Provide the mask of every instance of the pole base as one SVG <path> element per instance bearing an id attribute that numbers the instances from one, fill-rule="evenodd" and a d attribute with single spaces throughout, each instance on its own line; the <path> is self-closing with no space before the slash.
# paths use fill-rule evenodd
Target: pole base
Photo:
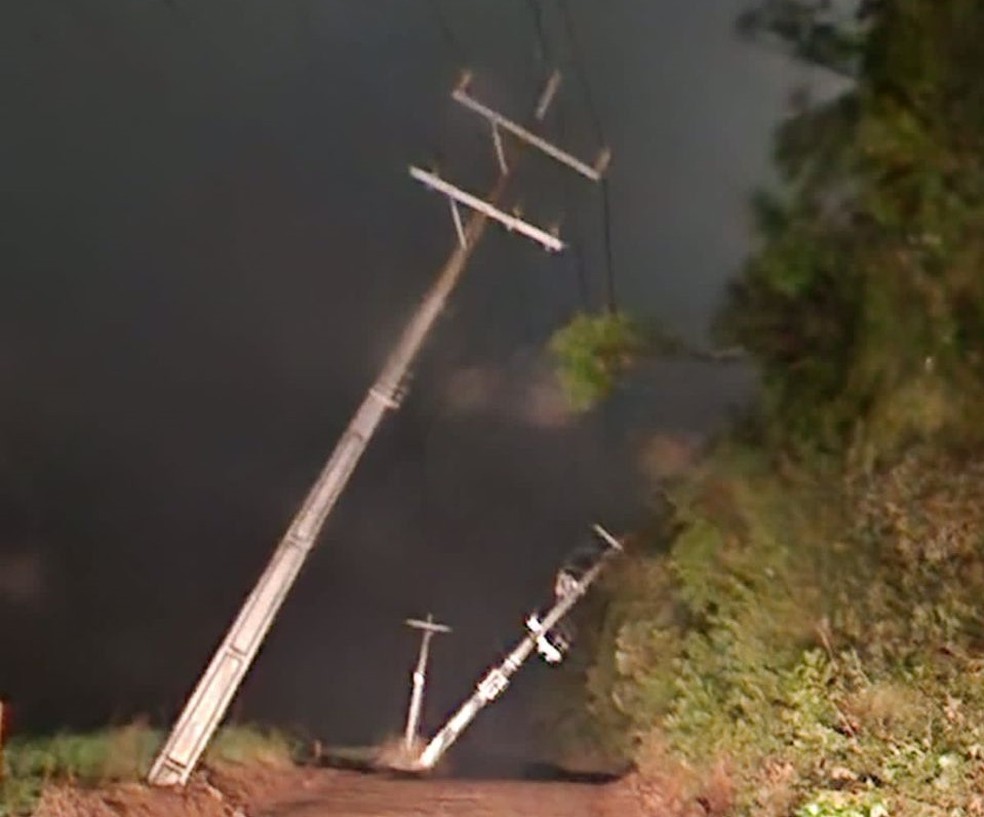
<path id="1" fill-rule="evenodd" d="M 400 774 L 423 774 L 429 771 L 420 764 L 420 756 L 426 745 L 425 741 L 417 738 L 408 745 L 403 737 L 390 739 L 379 746 L 373 758 L 373 768 L 380 771 L 387 771 Z"/>

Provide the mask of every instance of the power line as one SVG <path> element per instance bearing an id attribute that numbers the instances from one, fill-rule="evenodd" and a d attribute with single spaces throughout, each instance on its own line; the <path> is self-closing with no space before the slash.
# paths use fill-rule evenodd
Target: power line
<path id="1" fill-rule="evenodd" d="M 549 44 L 546 36 L 543 18 L 542 10 L 537 0 L 527 0 L 526 4 L 532 18 L 537 46 L 537 53 L 542 69 L 550 64 L 551 58 Z"/>
<path id="2" fill-rule="evenodd" d="M 578 289 L 580 309 L 585 312 L 589 309 L 590 299 L 588 284 L 587 268 L 583 248 L 583 232 L 580 218 L 576 214 L 571 227 L 571 232 L 576 232 L 576 240 L 572 238 L 570 242 L 572 251 L 572 263 Z M 566 144 L 568 133 L 568 111 L 564 96 L 558 100 L 558 114 L 557 118 L 558 140 L 561 144 Z M 571 185 L 574 180 L 569 174 L 565 174 L 562 183 L 562 205 L 565 212 L 571 211 Z"/>
<path id="3" fill-rule="evenodd" d="M 571 250 L 570 265 L 577 285 L 578 301 L 581 310 L 587 310 L 589 305 L 587 270 L 580 232 L 577 238 L 568 239 Z M 543 10 L 539 0 L 525 0 L 532 20 L 538 46 L 538 55 L 542 66 L 546 69 L 554 67 L 553 58 L 546 33 Z M 566 144 L 568 132 L 568 114 L 564 96 L 558 100 L 558 113 L 556 121 L 557 138 L 558 144 Z M 571 212 L 571 189 L 572 177 L 565 173 L 561 186 L 561 204 L 563 212 Z M 576 226 L 572 225 L 572 231 L 577 230 Z"/>
<path id="4" fill-rule="evenodd" d="M 595 102 L 590 83 L 585 72 L 583 56 L 578 39 L 573 15 L 567 0 L 558 0 L 558 4 L 564 23 L 575 73 L 579 83 L 587 111 L 593 126 L 598 145 L 606 145 L 604 129 L 598 107 Z M 607 308 L 611 313 L 617 310 L 616 292 L 611 234 L 611 218 L 610 195 L 607 177 L 601 180 L 601 201 L 604 257 L 606 266 L 606 284 Z"/>
<path id="5" fill-rule="evenodd" d="M 442 41 L 447 60 L 451 66 L 451 73 L 455 74 L 467 66 L 466 52 L 459 37 L 457 36 L 449 18 L 440 0 L 431 0 L 430 5 L 432 15 Z M 447 157 L 449 144 L 447 130 L 441 127 L 439 135 L 432 137 L 430 148 L 435 167 L 442 167 Z"/>
<path id="6" fill-rule="evenodd" d="M 586 266 L 583 250 L 579 242 L 572 243 L 574 269 L 578 287 L 581 309 L 587 311 L 590 301 L 587 279 Z"/>
<path id="7" fill-rule="evenodd" d="M 564 23 L 567 38 L 571 52 L 574 69 L 584 97 L 586 107 L 594 129 L 597 142 L 601 145 L 605 144 L 604 131 L 598 109 L 585 71 L 573 16 L 569 6 L 567 0 L 558 0 L 558 4 Z"/>
<path id="8" fill-rule="evenodd" d="M 609 312 L 617 312 L 616 288 L 615 281 L 611 232 L 610 198 L 607 178 L 603 178 L 601 182 L 603 230 L 603 242 L 606 262 L 607 306 Z"/>
<path id="9" fill-rule="evenodd" d="M 451 61 L 454 65 L 456 70 L 463 68 L 468 64 L 465 58 L 465 51 L 459 39 L 456 35 L 444 10 L 440 0 L 431 0 L 431 8 Z"/>

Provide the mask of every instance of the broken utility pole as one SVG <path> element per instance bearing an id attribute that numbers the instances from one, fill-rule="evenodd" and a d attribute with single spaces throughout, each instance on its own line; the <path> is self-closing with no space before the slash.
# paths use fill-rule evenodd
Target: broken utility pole
<path id="1" fill-rule="evenodd" d="M 561 657 L 561 649 L 550 641 L 551 631 L 574 606 L 600 574 L 612 555 L 623 552 L 621 543 L 600 525 L 595 525 L 594 530 L 607 547 L 599 559 L 580 577 L 567 576 L 565 582 L 558 582 L 558 586 L 563 588 L 552 607 L 541 620 L 535 613 L 527 618 L 527 633 L 500 664 L 492 668 L 478 683 L 474 692 L 460 707 L 426 746 L 414 766 L 419 771 L 429 771 L 434 767 L 481 710 L 500 696 L 508 686 L 512 677 L 535 650 L 539 651 L 549 663 L 556 663 Z"/>
<path id="2" fill-rule="evenodd" d="M 498 206 L 511 175 L 502 146 L 498 122 L 492 122 L 493 139 L 502 172 L 485 201 L 438 181 L 440 177 L 420 171 L 414 175 L 449 196 L 459 243 L 405 329 L 376 382 L 371 387 L 253 589 L 210 661 L 149 771 L 148 780 L 153 785 L 184 785 L 219 725 L 329 515 L 387 410 L 399 408 L 410 368 L 462 274 L 491 217 L 555 250 L 562 246 L 558 238 L 500 210 Z M 552 77 L 537 105 L 538 118 L 543 118 L 556 91 L 558 80 Z M 543 140 L 531 141 L 526 129 L 510 129 L 521 141 L 545 151 Z M 474 210 L 466 225 L 457 209 L 459 201 Z"/>

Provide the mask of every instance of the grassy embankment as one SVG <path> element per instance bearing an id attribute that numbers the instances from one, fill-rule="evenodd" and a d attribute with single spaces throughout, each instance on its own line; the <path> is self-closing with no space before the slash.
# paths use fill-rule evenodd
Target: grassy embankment
<path id="1" fill-rule="evenodd" d="M 631 757 L 644 774 L 678 789 L 680 809 L 697 803 L 713 780 L 718 810 L 760 815 L 984 814 L 984 553 L 984 456 L 964 457 L 917 449 L 896 466 L 853 481 L 792 471 L 734 447 L 719 449 L 672 493 L 674 531 L 669 549 L 637 550 L 609 580 L 604 601 L 598 601 L 593 659 L 583 669 L 586 686 L 583 701 L 592 713 L 588 742 L 616 756 Z"/>
<path id="2" fill-rule="evenodd" d="M 88 788 L 120 781 L 135 781 L 143 779 L 164 737 L 162 732 L 138 724 L 81 734 L 67 733 L 44 737 L 13 737 L 3 748 L 0 788 L 0 816 L 30 814 L 46 785 L 54 783 L 74 783 Z M 298 747 L 286 734 L 249 726 L 234 726 L 221 729 L 205 755 L 205 763 L 212 765 L 232 764 L 245 765 L 286 766 L 292 763 Z"/>

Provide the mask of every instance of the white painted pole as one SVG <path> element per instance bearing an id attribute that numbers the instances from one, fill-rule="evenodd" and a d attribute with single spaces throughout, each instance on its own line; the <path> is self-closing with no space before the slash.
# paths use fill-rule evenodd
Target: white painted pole
<path id="1" fill-rule="evenodd" d="M 404 744 L 407 750 L 411 750 L 418 728 L 422 706 L 424 689 L 426 681 L 426 665 L 428 657 L 429 643 L 433 633 L 429 632 L 423 632 L 418 663 L 412 675 L 412 690 L 404 738 Z"/>

